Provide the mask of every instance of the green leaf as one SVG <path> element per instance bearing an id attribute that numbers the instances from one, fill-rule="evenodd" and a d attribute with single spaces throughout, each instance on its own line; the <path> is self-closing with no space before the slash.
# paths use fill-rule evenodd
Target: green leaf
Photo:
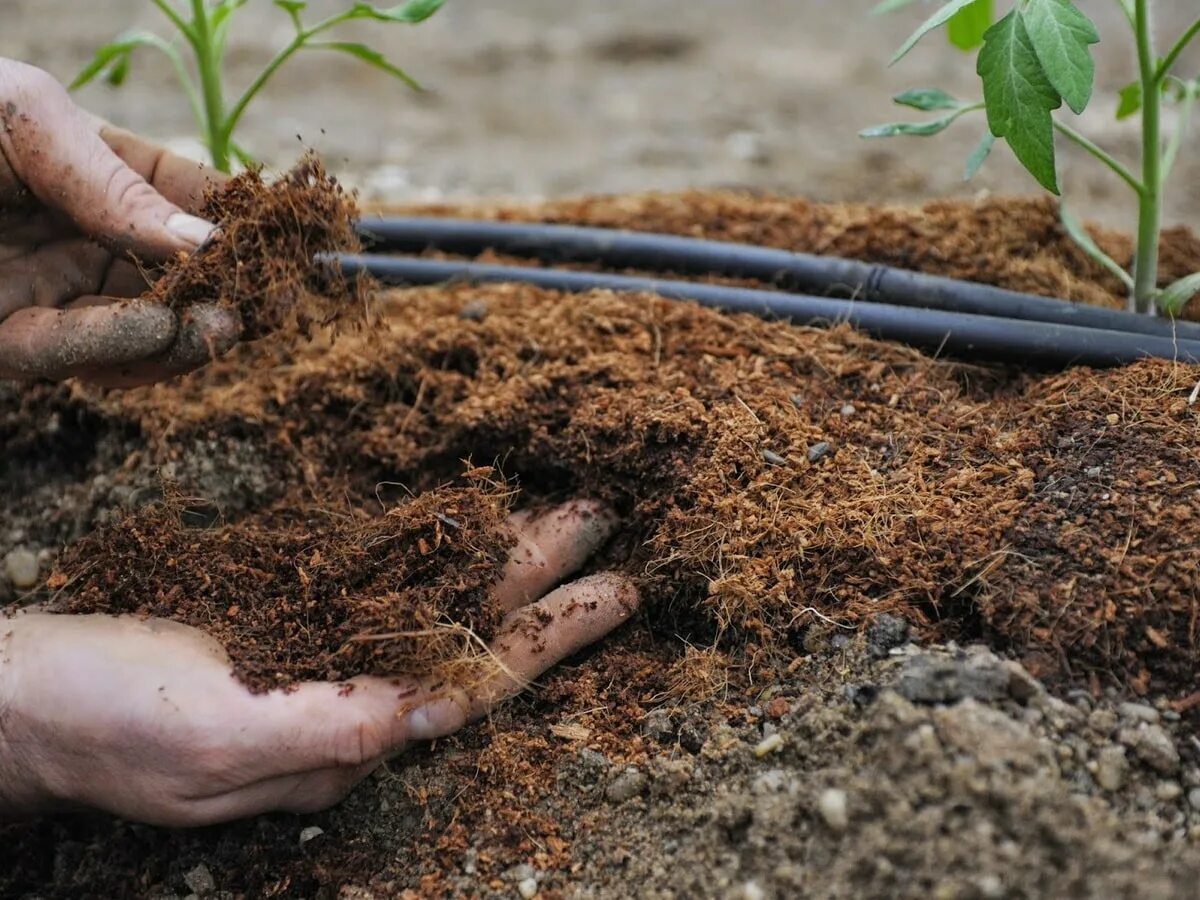
<path id="1" fill-rule="evenodd" d="M 1200 272 L 1179 279 L 1159 293 L 1157 300 L 1160 308 L 1171 315 L 1178 315 L 1192 298 L 1200 294 Z"/>
<path id="2" fill-rule="evenodd" d="M 924 88 L 906 91 L 892 98 L 895 103 L 923 111 L 958 109 L 966 105 L 944 91 L 937 89 Z"/>
<path id="3" fill-rule="evenodd" d="M 1058 194 L 1051 111 L 1061 106 L 1061 97 L 1044 72 L 1019 12 L 1015 9 L 989 29 L 977 62 L 977 71 L 982 79 L 989 126 L 994 136 L 1005 139 L 1020 162 L 1049 191 Z"/>
<path id="4" fill-rule="evenodd" d="M 445 0 L 407 0 L 409 1 L 389 8 L 380 8 L 364 2 L 355 3 L 351 10 L 351 18 L 369 18 L 381 21 L 388 21 L 414 24 L 422 22 L 437 12 L 444 4 Z"/>
<path id="5" fill-rule="evenodd" d="M 388 74 L 402 81 L 416 90 L 421 90 L 421 85 L 405 72 L 396 66 L 387 61 L 381 53 L 361 43 L 345 42 L 312 42 L 306 45 L 309 48 L 330 50 L 351 55 Z"/>
<path id="6" fill-rule="evenodd" d="M 112 42 L 99 48 L 90 63 L 82 69 L 69 86 L 69 90 L 75 90 L 91 82 L 103 74 L 111 84 L 118 85 L 123 82 L 129 71 L 129 58 L 133 50 L 140 46 L 153 46 L 161 48 L 165 43 L 161 38 L 150 32 L 141 30 L 126 32 L 119 36 Z"/>
<path id="7" fill-rule="evenodd" d="M 1141 110 L 1143 102 L 1142 86 L 1139 80 L 1127 85 L 1120 90 L 1118 106 L 1116 113 L 1116 118 L 1121 121 L 1133 115 Z"/>
<path id="8" fill-rule="evenodd" d="M 1134 280 L 1129 273 L 1099 247 L 1091 235 L 1080 221 L 1074 216 L 1065 203 L 1060 203 L 1059 212 L 1062 225 L 1074 242 L 1090 257 L 1122 281 L 1127 289 L 1132 290 L 1134 286 Z"/>
<path id="9" fill-rule="evenodd" d="M 958 12 L 947 23 L 948 37 L 952 45 L 963 51 L 969 51 L 978 47 L 983 43 L 983 36 L 994 20 L 994 7 L 993 0 L 977 0 Z"/>
<path id="10" fill-rule="evenodd" d="M 968 158 L 963 181 L 971 181 L 978 172 L 989 155 L 994 146 L 996 139 L 988 130 Z"/>
<path id="11" fill-rule="evenodd" d="M 1072 110 L 1077 114 L 1082 113 L 1090 99 L 1093 89 L 1095 66 L 1089 47 L 1101 39 L 1093 22 L 1077 8 L 1071 0 L 1028 0 L 1020 15 L 1046 77 Z"/>
<path id="12" fill-rule="evenodd" d="M 881 0 L 871 11 L 871 15 L 881 15 L 893 12 L 913 4 L 917 0 Z"/>
<path id="13" fill-rule="evenodd" d="M 925 35 L 943 25 L 961 10 L 978 0 L 951 0 L 923 22 L 910 36 L 893 56 L 888 65 L 893 65 L 905 56 Z"/>
<path id="14" fill-rule="evenodd" d="M 858 132 L 861 138 L 875 138 L 899 136 L 929 136 L 939 133 L 947 128 L 963 114 L 964 110 L 956 110 L 947 115 L 931 121 L 918 123 L 889 123 L 871 127 Z"/>

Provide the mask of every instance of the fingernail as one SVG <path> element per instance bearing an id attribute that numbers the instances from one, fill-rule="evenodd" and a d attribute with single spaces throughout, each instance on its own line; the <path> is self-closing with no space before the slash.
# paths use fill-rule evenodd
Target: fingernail
<path id="1" fill-rule="evenodd" d="M 407 716 L 407 731 L 409 740 L 433 740 L 450 734 L 462 727 L 465 723 L 465 715 L 461 707 L 451 699 L 439 699 L 413 709 Z"/>
<path id="2" fill-rule="evenodd" d="M 211 223 L 197 217 L 184 213 L 177 213 L 170 216 L 166 221 L 166 228 L 174 236 L 180 240 L 193 246 L 198 247 L 211 237 L 217 227 Z"/>

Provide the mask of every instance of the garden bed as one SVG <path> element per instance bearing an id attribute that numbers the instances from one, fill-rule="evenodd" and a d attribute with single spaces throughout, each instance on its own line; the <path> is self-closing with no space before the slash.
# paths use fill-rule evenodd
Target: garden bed
<path id="1" fill-rule="evenodd" d="M 413 626 L 445 614 L 486 634 L 490 614 L 478 600 L 500 557 L 504 508 L 588 494 L 610 501 L 626 524 L 597 564 L 635 576 L 645 596 L 646 615 L 486 724 L 394 764 L 332 814 L 272 818 L 182 836 L 89 819 L 8 827 L 0 856 L 4 893 L 184 893 L 202 863 L 220 889 L 249 896 L 412 891 L 514 894 L 528 865 L 546 895 L 682 894 L 723 882 L 730 892 L 898 893 L 994 896 L 986 874 L 1017 893 L 1135 895 L 1155 879 L 1166 895 L 1194 867 L 1200 817 L 1187 796 L 1200 782 L 1196 746 L 1182 737 L 1195 704 L 1200 500 L 1200 368 L 1152 360 L 1119 370 L 1035 374 L 936 359 L 852 333 L 778 325 L 644 296 L 563 296 L 520 285 L 390 291 L 379 300 L 384 326 L 306 345 L 277 333 L 178 383 L 114 395 L 77 387 L 0 388 L 6 524 L 0 548 L 68 548 L 43 571 L 64 607 L 168 614 L 215 631 L 252 687 L 421 665 L 410 653 L 336 654 L 348 635 L 397 623 L 349 620 L 334 598 L 384 595 L 392 572 L 404 573 Z M 769 197 L 697 194 L 594 199 L 538 206 L 430 210 L 637 228 L 848 256 L 1114 306 L 1122 286 L 1073 247 L 1046 201 L 937 202 L 919 210 L 826 206 Z M 919 654 L 893 659 L 869 650 L 901 618 L 922 644 L 982 641 L 1045 681 L 1065 704 L 992 659 L 979 664 L 1012 684 L 943 710 L 886 691 Z M 1163 280 L 1200 268 L 1200 239 L 1180 230 L 1166 234 Z M 300 629 L 279 601 L 299 589 L 299 566 L 327 617 L 323 629 Z M 172 577 L 144 579 L 130 561 L 172 558 Z M 1128 759 L 1120 785 L 1100 775 L 1101 760 Z M 828 790 L 845 792 L 848 822 L 831 809 Z M 1099 240 L 1120 260 L 1129 243 L 1105 234 Z M 963 667 L 971 661 L 930 650 L 924 658 Z M 301 846 L 299 831 L 316 822 L 325 833 Z M 1176 755 L 1153 756 L 1157 728 Z M 471 540 L 445 532 L 445 518 L 467 527 Z M 754 751 L 777 728 L 783 748 Z"/>

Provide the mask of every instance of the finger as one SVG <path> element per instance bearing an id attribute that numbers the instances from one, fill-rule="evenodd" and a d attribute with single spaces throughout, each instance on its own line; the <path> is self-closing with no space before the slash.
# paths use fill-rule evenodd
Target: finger
<path id="1" fill-rule="evenodd" d="M 199 162 L 179 156 L 130 132 L 101 121 L 97 124 L 101 138 L 115 154 L 167 199 L 189 213 L 199 214 L 207 191 L 212 187 L 224 184 L 229 177 Z"/>
<path id="2" fill-rule="evenodd" d="M 629 579 L 611 573 L 586 577 L 558 589 L 539 601 L 510 613 L 506 618 L 492 648 L 505 670 L 469 690 L 450 690 L 414 709 L 405 718 L 407 737 L 412 740 L 431 740 L 453 733 L 469 721 L 484 715 L 499 702 L 518 693 L 542 673 L 560 661 L 601 638 L 633 615 L 640 602 L 636 589 Z"/>
<path id="3" fill-rule="evenodd" d="M 29 253 L 0 263 L 0 320 L 19 309 L 30 306 L 56 307 L 69 299 L 84 294 L 98 293 L 105 280 L 112 258 L 111 253 L 85 237 L 46 244 Z"/>
<path id="4" fill-rule="evenodd" d="M 0 377 L 19 379 L 45 378 L 63 379 L 81 372 L 121 366 L 165 352 L 175 339 L 178 327 L 176 315 L 165 307 L 134 300 L 103 306 L 66 310 L 32 307 L 19 310 L 0 323 Z"/>
<path id="5" fill-rule="evenodd" d="M 195 304 L 179 314 L 179 326 L 176 338 L 165 353 L 121 366 L 86 370 L 78 373 L 78 377 L 104 387 L 125 388 L 161 382 L 197 369 L 225 354 L 237 343 L 241 328 L 240 321 L 236 313 L 230 309 L 212 304 Z M 104 298 L 80 298 L 81 303 Z"/>
<path id="6" fill-rule="evenodd" d="M 213 797 L 189 799 L 182 810 L 169 814 L 172 820 L 150 824 L 201 826 L 278 811 L 299 814 L 318 812 L 340 803 L 355 785 L 371 774 L 384 760 L 379 757 L 356 767 L 321 769 L 269 778 Z"/>
<path id="7" fill-rule="evenodd" d="M 96 293 L 105 297 L 128 298 L 139 297 L 150 288 L 152 281 L 145 269 L 129 261 L 118 259 L 112 261 L 108 268 L 104 281 Z"/>
<path id="8" fill-rule="evenodd" d="M 165 260 L 176 252 L 193 250 L 211 234 L 212 226 L 169 201 L 118 156 L 101 137 L 94 121 L 74 104 L 61 84 L 40 69 L 13 63 L 5 103 L 0 112 L 0 149 L 17 175 L 41 202 L 67 215 L 87 235 L 120 250 L 129 250 L 155 260 Z"/>
<path id="9" fill-rule="evenodd" d="M 575 500 L 523 521 L 515 516 L 517 541 L 499 581 L 492 590 L 493 598 L 504 610 L 511 610 L 537 599 L 583 566 L 586 562 L 613 534 L 618 524 L 615 515 L 599 501 Z"/>

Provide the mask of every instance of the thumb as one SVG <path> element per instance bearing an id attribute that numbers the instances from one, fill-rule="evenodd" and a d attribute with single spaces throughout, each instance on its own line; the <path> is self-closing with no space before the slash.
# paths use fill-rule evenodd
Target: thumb
<path id="1" fill-rule="evenodd" d="M 148 181 L 126 164 L 103 140 L 94 120 L 73 103 L 63 86 L 47 73 L 29 65 L 13 63 L 0 72 L 0 148 L 17 176 L 41 202 L 69 217 L 83 233 L 118 251 L 128 251 L 158 262 L 177 252 L 193 250 L 211 235 L 214 226 L 187 213 L 161 195 Z"/>

